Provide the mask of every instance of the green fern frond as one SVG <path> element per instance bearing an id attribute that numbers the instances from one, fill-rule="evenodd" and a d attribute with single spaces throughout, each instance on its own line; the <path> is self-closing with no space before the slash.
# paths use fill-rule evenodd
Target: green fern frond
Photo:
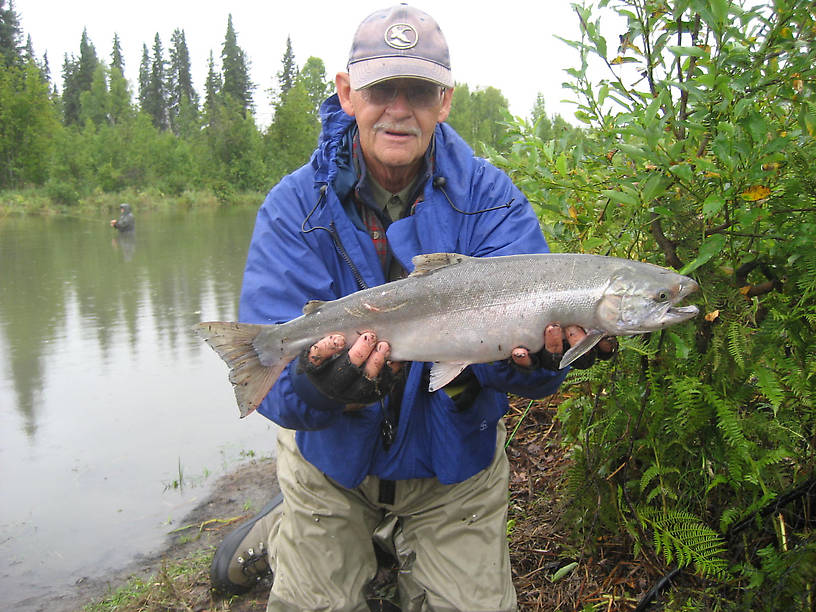
<path id="1" fill-rule="evenodd" d="M 741 512 L 735 508 L 729 508 L 723 512 L 720 518 L 720 531 L 725 534 L 729 527 L 741 516 Z"/>
<path id="2" fill-rule="evenodd" d="M 742 430 L 739 416 L 735 407 L 728 401 L 717 393 L 712 388 L 707 388 L 705 395 L 709 403 L 714 406 L 717 417 L 717 426 L 722 433 L 725 439 L 733 448 L 738 449 L 747 455 L 748 449 L 748 443 Z"/>
<path id="3" fill-rule="evenodd" d="M 654 546 L 657 553 L 662 555 L 668 565 L 675 561 L 681 568 L 692 564 L 696 572 L 703 576 L 720 580 L 724 579 L 728 573 L 728 564 L 724 556 L 726 551 L 726 542 L 717 532 L 706 525 L 696 516 L 688 512 L 675 510 L 663 511 L 648 507 L 641 510 L 640 515 L 646 526 L 652 529 Z"/>
<path id="4" fill-rule="evenodd" d="M 774 371 L 764 366 L 758 366 L 754 371 L 758 388 L 769 401 L 773 407 L 775 416 L 784 399 L 785 392 L 778 380 Z"/>
<path id="5" fill-rule="evenodd" d="M 728 329 L 728 351 L 734 361 L 740 369 L 745 369 L 745 359 L 748 355 L 748 344 L 745 329 L 737 320 L 730 322 Z"/>

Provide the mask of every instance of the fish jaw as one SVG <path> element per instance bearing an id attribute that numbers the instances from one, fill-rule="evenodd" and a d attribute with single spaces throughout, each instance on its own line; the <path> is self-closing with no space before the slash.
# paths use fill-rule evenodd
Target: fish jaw
<path id="1" fill-rule="evenodd" d="M 679 307 L 675 307 L 670 305 L 658 321 L 656 329 L 661 329 L 675 324 L 684 322 L 698 315 L 699 313 L 699 308 L 694 305 L 690 305 Z"/>
<path id="2" fill-rule="evenodd" d="M 612 278 L 598 305 L 596 313 L 602 329 L 613 335 L 632 335 L 652 332 L 686 321 L 699 314 L 699 310 L 695 305 L 678 306 L 685 298 L 699 289 L 699 285 L 691 278 L 649 265 L 642 264 L 642 267 L 635 267 L 624 270 Z"/>
<path id="3" fill-rule="evenodd" d="M 697 282 L 688 277 L 677 275 L 679 278 L 676 285 L 673 289 L 673 296 L 663 312 L 662 316 L 657 319 L 657 329 L 662 329 L 669 326 L 687 321 L 699 314 L 699 309 L 696 305 L 676 306 L 691 294 L 699 290 L 699 286 Z"/>

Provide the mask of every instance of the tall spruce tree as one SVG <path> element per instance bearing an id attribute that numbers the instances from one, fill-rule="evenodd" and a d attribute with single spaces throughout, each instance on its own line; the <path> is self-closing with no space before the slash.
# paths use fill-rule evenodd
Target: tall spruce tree
<path id="1" fill-rule="evenodd" d="M 138 84 L 139 86 L 139 92 L 138 97 L 141 110 L 147 112 L 145 104 L 149 97 L 150 73 L 150 58 L 148 49 L 145 43 L 143 46 L 143 51 L 140 63 Z"/>
<path id="2" fill-rule="evenodd" d="M 81 114 L 81 97 L 83 93 L 91 90 L 96 69 L 99 64 L 95 49 L 87 34 L 87 30 L 84 28 L 80 43 L 80 58 L 66 55 L 63 67 L 63 89 L 62 100 L 64 125 L 69 125 L 79 122 Z"/>
<path id="3" fill-rule="evenodd" d="M 210 51 L 208 62 L 208 72 L 205 84 L 204 113 L 207 125 L 212 125 L 218 108 L 221 104 L 221 96 L 222 82 L 220 73 L 215 68 L 214 60 L 212 51 Z"/>
<path id="4" fill-rule="evenodd" d="M 14 9 L 13 1 L 9 0 L 8 8 L 5 8 L 6 0 L 0 0 L 0 65 L 5 66 L 22 65 L 22 30 L 20 24 L 19 18 Z"/>
<path id="5" fill-rule="evenodd" d="M 117 68 L 123 76 L 124 74 L 124 61 L 121 49 L 121 43 L 118 34 L 114 32 L 111 60 L 111 69 Z"/>
<path id="6" fill-rule="evenodd" d="M 155 33 L 150 74 L 148 79 L 147 94 L 143 103 L 143 109 L 151 116 L 153 124 L 157 129 L 165 130 L 169 127 L 168 104 L 166 86 L 166 63 L 159 34 Z"/>
<path id="7" fill-rule="evenodd" d="M 124 60 L 121 51 L 121 45 L 118 34 L 114 34 L 113 46 L 109 74 L 109 82 L 110 104 L 109 110 L 111 123 L 118 124 L 131 115 L 131 94 L 128 83 L 124 76 Z"/>
<path id="8" fill-rule="evenodd" d="M 80 45 L 80 53 L 76 77 L 77 79 L 80 92 L 90 91 L 93 82 L 96 69 L 99 63 L 95 48 L 88 36 L 87 29 L 83 29 Z"/>
<path id="9" fill-rule="evenodd" d="M 171 128 L 176 134 L 180 133 L 182 124 L 186 124 L 193 120 L 198 112 L 198 96 L 193 86 L 191 72 L 189 51 L 187 45 L 184 30 L 176 29 L 172 34 L 170 54 L 170 62 L 167 81 L 169 118 Z"/>
<path id="10" fill-rule="evenodd" d="M 291 38 L 287 35 L 286 48 L 282 60 L 282 69 L 277 75 L 280 88 L 280 94 L 282 98 L 295 84 L 296 79 L 298 75 L 298 68 L 296 64 L 295 58 L 291 42 Z"/>
<path id="11" fill-rule="evenodd" d="M 221 56 L 223 78 L 222 93 L 226 99 L 230 99 L 236 103 L 244 116 L 251 112 L 253 107 L 252 96 L 254 85 L 250 80 L 249 73 L 248 61 L 244 52 L 237 44 L 237 38 L 232 21 L 231 13 L 228 18 L 227 30 Z"/>
<path id="12" fill-rule="evenodd" d="M 71 55 L 65 54 L 62 70 L 63 85 L 62 90 L 61 102 L 63 113 L 63 122 L 66 126 L 77 122 L 79 118 L 80 108 L 80 96 L 81 92 L 77 78 L 78 70 L 78 62 L 75 56 Z"/>

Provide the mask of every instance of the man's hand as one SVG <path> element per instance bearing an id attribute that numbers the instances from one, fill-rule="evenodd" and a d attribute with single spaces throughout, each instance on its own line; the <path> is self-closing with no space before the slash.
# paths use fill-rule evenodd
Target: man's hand
<path id="1" fill-rule="evenodd" d="M 586 336 L 586 332 L 580 326 L 572 325 L 562 329 L 559 324 L 552 324 L 545 327 L 544 337 L 545 341 L 543 349 L 537 353 L 533 354 L 523 347 L 518 347 L 512 351 L 511 359 L 514 364 L 523 369 L 529 370 L 544 368 L 555 371 L 559 369 L 559 364 L 564 353 L 572 346 L 578 343 Z M 617 352 L 618 346 L 617 338 L 609 337 L 603 339 L 591 350 L 572 363 L 573 368 L 586 369 L 592 366 L 596 359 L 605 360 L 611 359 Z"/>
<path id="2" fill-rule="evenodd" d="M 306 374 L 314 385 L 326 396 L 348 405 L 359 406 L 369 404 L 381 399 L 392 391 L 398 380 L 397 374 L 401 368 L 401 364 L 388 362 L 391 347 L 385 342 L 378 342 L 376 335 L 372 330 L 361 333 L 350 349 L 346 350 L 346 340 L 342 334 L 332 334 L 321 339 L 301 355 L 299 366 Z"/>

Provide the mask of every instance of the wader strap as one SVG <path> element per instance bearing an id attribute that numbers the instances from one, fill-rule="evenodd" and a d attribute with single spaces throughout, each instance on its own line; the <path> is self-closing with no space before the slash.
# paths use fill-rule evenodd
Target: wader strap
<path id="1" fill-rule="evenodd" d="M 384 504 L 393 505 L 395 501 L 395 481 L 391 480 L 380 479 L 379 484 L 379 495 L 378 502 Z"/>

